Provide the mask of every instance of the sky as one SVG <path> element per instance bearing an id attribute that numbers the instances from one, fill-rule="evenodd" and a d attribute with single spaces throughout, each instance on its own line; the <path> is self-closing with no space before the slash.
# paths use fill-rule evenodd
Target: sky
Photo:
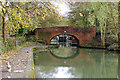
<path id="1" fill-rule="evenodd" d="M 54 4 L 56 8 L 58 5 L 59 9 L 58 10 L 61 14 L 59 15 L 66 17 L 68 16 L 68 12 L 72 11 L 70 9 L 70 8 L 67 3 L 63 2 L 58 1 L 60 2 L 54 2 L 56 1 L 52 2 L 52 4 Z"/>

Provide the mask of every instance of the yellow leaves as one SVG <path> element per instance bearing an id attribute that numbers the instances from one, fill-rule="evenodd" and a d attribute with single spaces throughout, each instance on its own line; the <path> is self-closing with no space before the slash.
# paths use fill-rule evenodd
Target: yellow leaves
<path id="1" fill-rule="evenodd" d="M 45 10 L 44 8 L 44 12 L 47 12 L 46 8 Z"/>
<path id="2" fill-rule="evenodd" d="M 14 31 L 15 32 L 17 32 L 17 28 L 15 26 Z"/>
<path id="3" fill-rule="evenodd" d="M 36 13 L 40 15 L 40 12 L 38 12 Z"/>
<path id="4" fill-rule="evenodd" d="M 21 8 L 17 5 L 16 6 L 17 8 Z"/>
<path id="5" fill-rule="evenodd" d="M 48 6 L 50 6 L 50 3 L 48 3 Z"/>
<path id="6" fill-rule="evenodd" d="M 5 2 L 5 0 L 2 0 L 2 2 Z"/>
<path id="7" fill-rule="evenodd" d="M 63 16 L 60 16 L 60 20 L 64 19 L 63 18 Z"/>
<path id="8" fill-rule="evenodd" d="M 38 9 L 34 10 L 37 12 L 38 12 Z"/>
<path id="9" fill-rule="evenodd" d="M 2 8 L 5 14 L 6 10 L 5 8 L 4 8 Z"/>
<path id="10" fill-rule="evenodd" d="M 54 4 L 53 7 L 51 3 L 46 3 L 42 4 L 41 3 L 39 7 L 34 5 L 33 3 L 33 6 L 30 2 L 30 5 L 26 4 L 27 5 L 27 9 L 25 9 L 25 4 L 21 3 L 17 4 L 15 4 L 15 5 L 12 9 L 11 6 L 9 10 L 10 16 L 10 20 L 11 20 L 10 22 L 12 23 L 8 23 L 7 27 L 8 26 L 6 29 L 10 29 L 9 31 L 14 33 L 22 27 L 22 28 L 29 29 L 33 29 L 37 27 L 39 26 L 37 25 L 41 25 L 45 22 L 46 24 L 48 19 L 50 19 L 52 20 L 51 17 L 54 16 L 56 15 L 54 14 L 58 14 L 54 12 L 58 9 L 54 7 Z M 62 15 L 60 18 L 62 20 Z M 58 17 L 58 15 L 56 16 L 57 17 Z M 58 19 L 60 19 L 58 18 L 56 18 Z"/>
<path id="11" fill-rule="evenodd" d="M 73 0 L 72 3 L 75 4 L 75 1 Z"/>
<path id="12" fill-rule="evenodd" d="M 23 25 L 22 28 L 25 28 Z"/>
<path id="13" fill-rule="evenodd" d="M 42 4 L 42 8 L 45 8 L 44 4 L 43 6 Z"/>
<path id="14" fill-rule="evenodd" d="M 23 11 L 20 7 L 20 11 L 23 12 Z"/>
<path id="15" fill-rule="evenodd" d="M 21 21 L 21 17 L 19 17 L 19 21 Z"/>
<path id="16" fill-rule="evenodd" d="M 78 20 L 75 22 L 80 22 Z"/>
<path id="17" fill-rule="evenodd" d="M 81 13 L 78 14 L 81 16 L 83 16 L 83 14 Z"/>
<path id="18" fill-rule="evenodd" d="M 42 19 L 45 20 L 45 16 L 43 16 Z"/>
<path id="19" fill-rule="evenodd" d="M 72 18 L 75 18 L 73 15 Z"/>
<path id="20" fill-rule="evenodd" d="M 25 26 L 27 28 L 30 26 Z"/>

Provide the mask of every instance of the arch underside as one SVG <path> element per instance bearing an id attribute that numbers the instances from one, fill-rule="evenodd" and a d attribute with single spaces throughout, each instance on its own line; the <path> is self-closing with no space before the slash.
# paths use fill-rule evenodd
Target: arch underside
<path id="1" fill-rule="evenodd" d="M 73 44 L 78 46 L 79 44 L 79 39 L 75 36 L 71 34 L 67 34 L 63 33 L 65 34 L 57 34 L 52 36 L 49 41 L 49 44 L 51 44 L 51 43 L 56 41 L 57 43 L 55 44 L 59 43 L 63 43 L 61 42 L 66 43 L 71 43 L 73 46 Z"/>

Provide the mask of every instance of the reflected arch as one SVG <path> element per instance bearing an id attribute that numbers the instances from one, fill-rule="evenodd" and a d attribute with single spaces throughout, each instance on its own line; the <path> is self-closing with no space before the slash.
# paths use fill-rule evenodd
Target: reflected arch
<path id="1" fill-rule="evenodd" d="M 53 54 L 51 55 L 58 59 L 70 59 L 74 58 L 78 55 L 80 54 L 79 48 L 71 47 L 72 48 L 66 47 L 62 48 L 57 48 L 48 50 L 50 51 L 50 54 Z M 65 51 L 66 51 L 66 52 L 65 53 Z"/>

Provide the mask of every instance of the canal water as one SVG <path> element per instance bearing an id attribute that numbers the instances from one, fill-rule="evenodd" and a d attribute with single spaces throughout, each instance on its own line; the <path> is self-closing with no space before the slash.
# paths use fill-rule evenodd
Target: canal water
<path id="1" fill-rule="evenodd" d="M 35 74 L 35 78 L 117 78 L 118 76 L 118 54 L 117 54 L 114 52 L 107 51 L 105 50 L 89 49 L 73 47 L 65 47 L 61 46 L 63 47 L 48 49 L 38 48 L 34 48 L 33 53 L 34 51 L 34 58 Z"/>

